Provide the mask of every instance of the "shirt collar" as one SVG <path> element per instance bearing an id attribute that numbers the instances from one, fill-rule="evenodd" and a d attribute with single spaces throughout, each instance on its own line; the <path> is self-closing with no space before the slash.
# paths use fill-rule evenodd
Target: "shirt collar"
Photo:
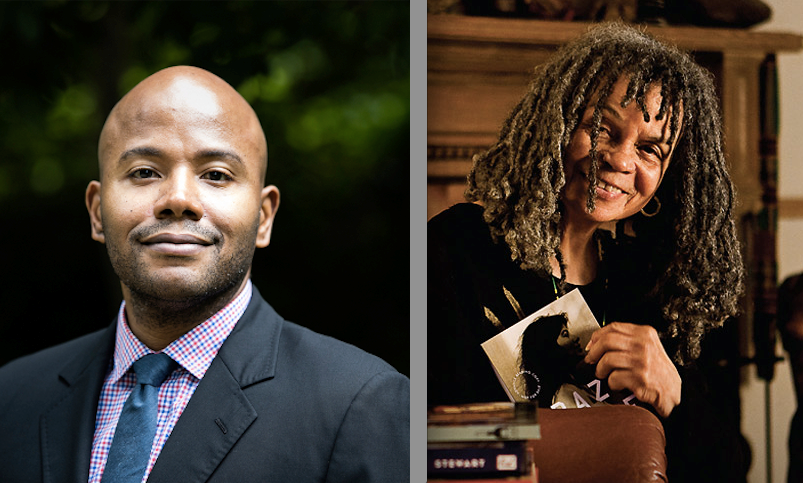
<path id="1" fill-rule="evenodd" d="M 201 380 L 223 343 L 231 332 L 249 304 L 252 294 L 252 284 L 249 278 L 240 294 L 215 314 L 167 346 L 163 351 L 195 377 Z M 111 378 L 116 382 L 125 374 L 135 361 L 147 354 L 154 353 L 132 333 L 128 325 L 125 312 L 125 300 L 118 311 L 116 337 Z"/>

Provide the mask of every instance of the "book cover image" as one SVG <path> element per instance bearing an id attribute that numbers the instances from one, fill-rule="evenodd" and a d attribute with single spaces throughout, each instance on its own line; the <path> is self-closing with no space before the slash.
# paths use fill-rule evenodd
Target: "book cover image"
<path id="1" fill-rule="evenodd" d="M 585 348 L 599 325 L 579 290 L 575 289 L 483 343 L 482 346 L 510 400 L 516 402 L 537 401 L 539 406 L 557 408 L 579 408 L 607 404 L 632 404 L 636 402 L 632 394 L 626 391 L 614 392 L 607 387 L 606 381 L 597 379 L 594 374 L 595 366 L 584 363 Z"/>

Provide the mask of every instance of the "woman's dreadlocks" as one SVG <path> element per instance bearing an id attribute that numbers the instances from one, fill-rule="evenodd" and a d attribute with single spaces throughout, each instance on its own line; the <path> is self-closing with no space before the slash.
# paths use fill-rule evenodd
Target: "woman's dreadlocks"
<path id="1" fill-rule="evenodd" d="M 663 205 L 658 215 L 649 219 L 636 214 L 630 219 L 641 253 L 648 253 L 656 274 L 651 294 L 658 302 L 667 327 L 661 335 L 678 348 L 673 358 L 680 364 L 698 357 L 703 334 L 737 312 L 737 300 L 742 291 L 743 269 L 732 213 L 734 193 L 722 147 L 719 105 L 710 75 L 687 55 L 633 28 L 619 23 L 603 24 L 563 47 L 547 64 L 538 67 L 527 93 L 504 123 L 498 142 L 483 154 L 476 156 L 468 181 L 467 198 L 484 205 L 484 217 L 497 241 L 503 239 L 521 268 L 551 274 L 550 258 L 558 258 L 563 278 L 565 272 L 559 251 L 561 214 L 560 195 L 565 183 L 563 155 L 586 109 L 595 109 L 592 118 L 588 208 L 593 211 L 599 159 L 596 150 L 603 106 L 620 77 L 630 80 L 621 106 L 635 101 L 649 121 L 644 99 L 651 86 L 660 86 L 661 104 L 657 119 L 669 116 L 670 138 L 679 137 L 669 168 L 657 193 Z"/>

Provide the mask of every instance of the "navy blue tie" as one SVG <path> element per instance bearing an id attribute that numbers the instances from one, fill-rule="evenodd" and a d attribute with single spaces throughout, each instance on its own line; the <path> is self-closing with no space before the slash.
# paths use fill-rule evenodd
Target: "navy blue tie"
<path id="1" fill-rule="evenodd" d="M 177 363 L 164 353 L 146 355 L 134 363 L 133 368 L 137 378 L 137 384 L 126 401 L 120 416 L 109 452 L 101 483 L 141 483 L 149 460 L 153 440 L 156 432 L 158 405 L 158 388 L 171 372 L 177 367 Z"/>

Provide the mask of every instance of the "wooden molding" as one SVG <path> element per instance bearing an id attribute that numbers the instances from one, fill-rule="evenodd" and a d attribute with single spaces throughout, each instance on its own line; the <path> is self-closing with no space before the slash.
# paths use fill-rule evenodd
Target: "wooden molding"
<path id="1" fill-rule="evenodd" d="M 803 219 L 803 198 L 782 198 L 778 200 L 778 217 L 781 219 Z"/>
<path id="2" fill-rule="evenodd" d="M 575 38 L 589 29 L 595 24 L 586 22 L 572 22 L 526 19 L 475 17 L 458 15 L 428 15 L 427 31 L 429 39 L 464 41 L 495 42 L 508 44 L 517 43 L 559 46 Z M 679 26 L 643 26 L 644 30 L 659 38 L 669 41 L 683 49 L 716 52 L 735 50 L 743 50 L 768 52 L 795 51 L 803 49 L 803 38 L 795 33 L 754 31 L 747 29 L 687 27 Z"/>

